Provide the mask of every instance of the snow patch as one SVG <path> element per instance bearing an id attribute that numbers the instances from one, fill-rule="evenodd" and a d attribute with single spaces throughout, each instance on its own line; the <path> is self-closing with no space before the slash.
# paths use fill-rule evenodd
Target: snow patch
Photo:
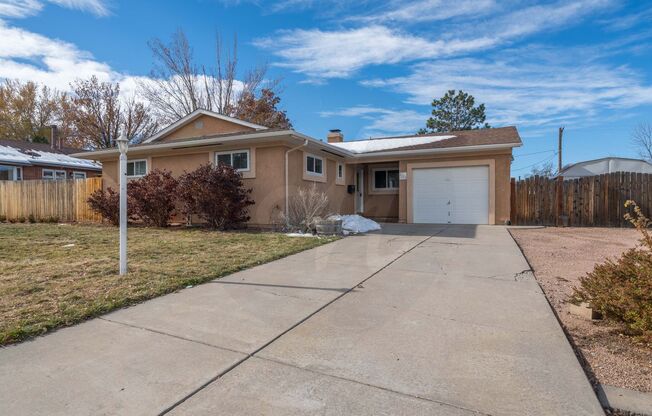
<path id="1" fill-rule="evenodd" d="M 357 215 L 334 215 L 327 218 L 330 220 L 342 220 L 342 228 L 345 234 L 352 233 L 364 233 L 366 232 L 380 230 L 381 226 L 377 222 L 356 214 Z"/>
<path id="2" fill-rule="evenodd" d="M 88 160 L 75 158 L 64 154 L 33 150 L 28 151 L 30 154 L 21 152 L 19 149 L 9 146 L 0 146 L 0 161 L 14 163 L 29 165 L 35 164 L 50 165 L 55 165 L 68 167 L 91 168 L 101 168 L 101 164 Z"/>
<path id="3" fill-rule="evenodd" d="M 289 237 L 317 237 L 319 236 L 308 233 L 286 233 L 285 235 Z"/>
<path id="4" fill-rule="evenodd" d="M 378 151 L 395 149 L 410 146 L 420 145 L 432 143 L 447 139 L 454 138 L 454 135 L 450 135 L 446 136 L 419 136 L 399 138 L 374 139 L 351 141 L 331 144 L 357 154 Z"/>

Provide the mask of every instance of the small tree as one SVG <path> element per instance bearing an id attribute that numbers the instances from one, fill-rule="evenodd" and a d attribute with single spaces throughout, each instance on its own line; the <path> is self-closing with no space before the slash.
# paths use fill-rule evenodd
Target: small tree
<path id="1" fill-rule="evenodd" d="M 475 98 L 461 90 L 456 93 L 456 90 L 449 90 L 444 96 L 439 99 L 434 99 L 431 104 L 433 108 L 431 114 L 433 115 L 427 120 L 425 129 L 420 129 L 418 134 L 424 134 L 436 132 L 444 132 L 485 128 L 490 128 L 489 124 L 485 123 L 485 107 L 483 103 L 475 107 Z"/>
<path id="2" fill-rule="evenodd" d="M 637 148 L 639 155 L 646 160 L 652 161 L 652 124 L 648 123 L 641 123 L 637 125 L 632 134 L 632 142 Z"/>
<path id="3" fill-rule="evenodd" d="M 540 165 L 533 167 L 531 171 L 530 176 L 540 176 L 549 178 L 554 177 L 556 172 L 552 162 L 548 161 Z"/>
<path id="4" fill-rule="evenodd" d="M 175 203 L 177 195 L 178 182 L 169 171 L 156 169 L 139 179 L 130 182 L 128 188 L 129 201 L 131 204 L 134 217 L 142 220 L 145 225 L 149 226 L 166 227 L 175 209 Z"/>
<path id="5" fill-rule="evenodd" d="M 271 128 L 292 129 L 292 124 L 288 118 L 286 112 L 277 108 L 277 106 L 280 102 L 280 97 L 272 90 L 267 88 L 263 88 L 260 93 L 260 97 L 256 98 L 253 92 L 244 93 L 240 98 L 236 107 L 234 117 Z"/>
<path id="6" fill-rule="evenodd" d="M 186 173 L 180 177 L 178 195 L 183 207 L 184 214 L 189 217 L 194 214 L 206 221 L 209 227 L 217 229 L 231 229 L 240 227 L 249 219 L 247 207 L 255 203 L 249 197 L 251 190 L 244 187 L 241 175 L 233 168 L 221 163 L 216 166 L 211 164 L 202 165 L 193 172 Z"/>

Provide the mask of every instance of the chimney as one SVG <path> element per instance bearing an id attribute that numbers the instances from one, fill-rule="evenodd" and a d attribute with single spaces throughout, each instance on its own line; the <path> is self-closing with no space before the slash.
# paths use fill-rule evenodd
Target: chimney
<path id="1" fill-rule="evenodd" d="M 327 142 L 330 143 L 339 143 L 343 142 L 344 138 L 342 133 L 340 129 L 331 129 L 327 135 Z"/>

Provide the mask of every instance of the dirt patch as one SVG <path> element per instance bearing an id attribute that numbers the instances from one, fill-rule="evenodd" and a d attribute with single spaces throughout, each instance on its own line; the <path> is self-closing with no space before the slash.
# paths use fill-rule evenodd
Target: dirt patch
<path id="1" fill-rule="evenodd" d="M 538 229 L 510 229 L 511 233 L 521 247 L 534 270 L 537 279 L 583 357 L 591 381 L 614 386 L 652 392 L 652 347 L 635 343 L 631 338 L 623 335 L 621 327 L 612 323 L 601 321 L 587 321 L 570 314 L 567 301 L 572 293 L 573 287 L 579 285 L 579 278 L 592 270 L 595 264 L 611 257 L 615 257 L 637 244 L 639 236 L 636 230 L 611 228 L 542 228 Z"/>

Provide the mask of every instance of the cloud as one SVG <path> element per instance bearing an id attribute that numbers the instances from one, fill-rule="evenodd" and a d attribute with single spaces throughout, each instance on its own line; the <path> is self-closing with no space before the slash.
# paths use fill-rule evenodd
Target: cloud
<path id="1" fill-rule="evenodd" d="M 273 36 L 255 40 L 254 44 L 273 53 L 282 60 L 275 65 L 287 68 L 312 78 L 347 78 L 367 66 L 437 59 L 442 57 L 459 56 L 474 52 L 484 51 L 543 30 L 549 31 L 572 23 L 591 12 L 611 5 L 609 0 L 584 0 L 569 3 L 565 2 L 525 7 L 482 22 L 474 21 L 464 24 L 451 25 L 450 30 L 442 23 L 442 29 L 432 38 L 420 36 L 379 24 L 355 28 L 326 31 L 318 29 L 299 29 L 279 31 Z M 406 9 L 406 15 L 397 15 L 393 19 L 406 18 L 417 10 Z M 392 19 L 385 14 L 385 20 Z M 395 9 L 394 14 L 401 12 Z"/>
<path id="2" fill-rule="evenodd" d="M 38 0 L 0 0 L 0 17 L 9 18 L 23 18 L 38 14 L 43 8 L 46 1 Z M 110 14 L 109 8 L 104 0 L 47 0 L 47 2 L 55 4 L 59 6 L 71 9 L 75 9 L 92 13 L 98 16 L 106 16 Z"/>
<path id="3" fill-rule="evenodd" d="M 348 17 L 344 20 L 376 23 L 397 22 L 409 24 L 424 22 L 442 21 L 454 18 L 484 15 L 499 8 L 495 0 L 430 0 L 412 1 L 396 0 L 387 2 L 381 7 L 376 9 L 369 13 L 361 15 Z"/>
<path id="4" fill-rule="evenodd" d="M 412 134 L 425 125 L 425 122 L 429 116 L 427 112 L 420 112 L 408 109 L 399 110 L 360 105 L 332 111 L 327 111 L 319 113 L 321 117 L 352 117 L 367 121 L 365 127 L 361 130 L 359 139 L 374 137 L 395 135 Z"/>
<path id="5" fill-rule="evenodd" d="M 362 81 L 365 86 L 389 89 L 407 95 L 407 103 L 426 105 L 435 97 L 440 97 L 449 89 L 461 89 L 475 96 L 477 103 L 485 103 L 487 107 L 488 122 L 493 125 L 518 124 L 524 126 L 540 126 L 552 123 L 587 121 L 596 116 L 601 108 L 616 111 L 652 103 L 652 88 L 639 73 L 626 66 L 610 66 L 593 62 L 582 64 L 572 58 L 555 58 L 542 54 L 538 58 L 525 61 L 518 52 L 511 52 L 485 58 L 464 58 L 443 60 L 412 65 L 410 74 L 406 76 Z"/>

